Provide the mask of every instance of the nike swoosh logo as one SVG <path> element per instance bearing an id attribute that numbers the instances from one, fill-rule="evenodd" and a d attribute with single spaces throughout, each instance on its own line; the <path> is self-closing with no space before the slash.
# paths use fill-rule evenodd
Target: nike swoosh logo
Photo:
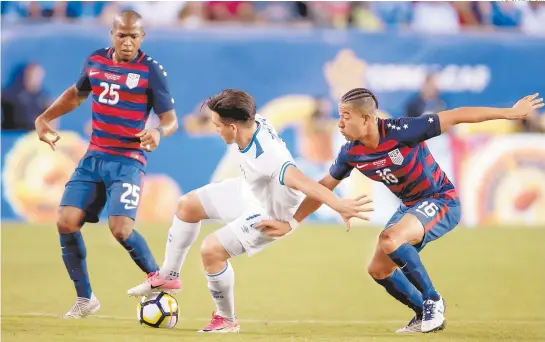
<path id="1" fill-rule="evenodd" d="M 361 165 L 358 164 L 355 166 L 359 169 L 361 169 L 368 165 L 369 164 L 365 164 Z"/>
<path id="2" fill-rule="evenodd" d="M 98 74 L 101 72 L 97 71 L 92 71 L 88 74 L 91 76 L 96 75 L 94 74 Z"/>
<path id="3" fill-rule="evenodd" d="M 136 206 L 132 206 L 127 204 L 126 203 L 124 208 L 127 210 L 134 209 L 136 209 Z"/>
<path id="4" fill-rule="evenodd" d="M 153 289 L 158 288 L 166 284 L 166 283 L 166 282 L 159 285 L 153 286 L 152 284 L 151 289 Z"/>

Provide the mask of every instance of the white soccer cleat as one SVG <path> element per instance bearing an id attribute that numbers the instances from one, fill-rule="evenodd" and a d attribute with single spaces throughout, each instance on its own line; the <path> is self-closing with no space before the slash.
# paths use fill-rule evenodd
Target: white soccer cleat
<path id="1" fill-rule="evenodd" d="M 413 317 L 411 321 L 404 327 L 397 330 L 396 333 L 420 333 L 422 332 L 421 328 L 422 324 L 422 320 L 421 316 L 418 315 Z"/>
<path id="2" fill-rule="evenodd" d="M 98 300 L 94 294 L 92 294 L 90 299 L 81 297 L 78 297 L 75 304 L 72 307 L 66 314 L 61 317 L 64 319 L 80 319 L 92 314 L 98 312 L 100 308 L 100 304 Z"/>
<path id="3" fill-rule="evenodd" d="M 445 326 L 446 322 L 445 315 L 445 311 L 446 305 L 444 300 L 441 296 L 438 301 L 428 299 L 424 301 L 423 306 L 422 332 L 425 333 L 443 330 Z"/>

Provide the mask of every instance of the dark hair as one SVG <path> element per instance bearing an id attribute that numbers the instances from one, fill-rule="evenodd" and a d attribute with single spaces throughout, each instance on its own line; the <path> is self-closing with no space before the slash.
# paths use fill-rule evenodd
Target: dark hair
<path id="1" fill-rule="evenodd" d="M 374 94 L 369 90 L 365 88 L 354 88 L 343 95 L 341 99 L 341 102 L 348 102 L 358 100 L 372 99 L 374 102 L 376 109 L 378 109 L 378 101 Z"/>
<path id="2" fill-rule="evenodd" d="M 213 96 L 208 99 L 205 104 L 209 109 L 215 112 L 223 119 L 245 122 L 252 120 L 254 120 L 256 112 L 256 105 L 252 96 L 245 91 L 234 89 L 225 89 L 220 93 Z"/>

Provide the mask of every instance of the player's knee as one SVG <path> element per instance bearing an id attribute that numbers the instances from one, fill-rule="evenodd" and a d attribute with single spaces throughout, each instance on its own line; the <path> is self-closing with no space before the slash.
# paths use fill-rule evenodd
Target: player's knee
<path id="1" fill-rule="evenodd" d="M 110 229 L 112 234 L 116 240 L 120 242 L 125 241 L 128 239 L 132 232 L 133 228 L 133 221 L 131 220 L 130 222 L 126 221 L 121 221 L 114 224 L 110 224 Z"/>
<path id="2" fill-rule="evenodd" d="M 221 243 L 213 234 L 206 237 L 203 241 L 201 248 L 201 255 L 204 266 L 206 267 L 213 264 L 217 262 L 222 262 L 228 259 L 224 248 Z"/>
<path id="3" fill-rule="evenodd" d="M 387 278 L 393 273 L 394 269 L 394 268 L 389 267 L 385 267 L 385 265 L 379 264 L 372 262 L 368 265 L 367 270 L 368 274 L 374 279 L 383 279 Z"/>
<path id="4" fill-rule="evenodd" d="M 73 233 L 77 231 L 82 227 L 84 219 L 78 212 L 69 210 L 65 207 L 61 207 L 59 211 L 57 222 L 57 226 L 59 234 L 68 234 Z"/>
<path id="5" fill-rule="evenodd" d="M 387 254 L 389 254 L 393 252 L 399 248 L 403 242 L 400 238 L 395 232 L 395 231 L 387 229 L 380 234 L 379 239 L 379 245 L 383 252 Z"/>
<path id="6" fill-rule="evenodd" d="M 199 198 L 195 192 L 191 192 L 184 195 L 180 198 L 176 214 L 178 218 L 183 221 L 191 223 L 195 223 L 207 218 Z"/>

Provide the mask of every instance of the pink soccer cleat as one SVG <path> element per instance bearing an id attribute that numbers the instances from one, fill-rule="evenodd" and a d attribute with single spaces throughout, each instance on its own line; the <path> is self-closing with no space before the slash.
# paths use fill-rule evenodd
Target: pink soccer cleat
<path id="1" fill-rule="evenodd" d="M 202 329 L 197 332 L 216 333 L 238 333 L 240 330 L 240 326 L 236 320 L 233 321 L 221 316 L 217 315 L 213 312 L 211 322 Z"/>
<path id="2" fill-rule="evenodd" d="M 128 294 L 131 296 L 149 296 L 153 294 L 153 293 L 164 292 L 171 294 L 176 294 L 181 288 L 181 282 L 179 278 L 171 279 L 162 278 L 159 273 L 159 271 L 149 273 L 145 282 L 139 285 L 128 290 Z"/>

